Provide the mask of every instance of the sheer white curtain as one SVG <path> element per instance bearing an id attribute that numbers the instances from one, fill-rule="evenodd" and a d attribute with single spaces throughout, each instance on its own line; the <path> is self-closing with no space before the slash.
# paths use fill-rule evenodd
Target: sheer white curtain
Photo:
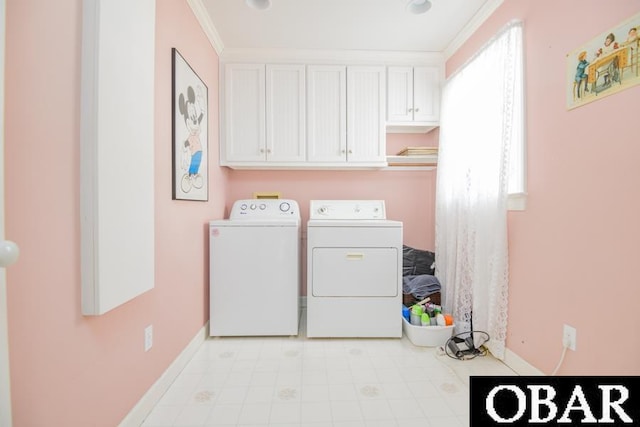
<path id="1" fill-rule="evenodd" d="M 443 90 L 436 197 L 436 275 L 442 283 L 445 310 L 453 314 L 457 332 L 469 331 L 473 321 L 473 330 L 487 332 L 491 336 L 487 346 L 494 356 L 502 359 L 504 356 L 507 322 L 508 274 L 507 207 L 510 148 L 514 138 L 522 138 L 522 23 L 514 20 L 505 27 L 447 81 Z"/>

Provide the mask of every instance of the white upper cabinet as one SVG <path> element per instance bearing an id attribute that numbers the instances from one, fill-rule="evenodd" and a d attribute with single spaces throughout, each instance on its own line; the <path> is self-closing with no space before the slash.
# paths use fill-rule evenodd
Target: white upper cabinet
<path id="1" fill-rule="evenodd" d="M 307 133 L 308 161 L 313 162 L 346 162 L 346 67 L 331 65 L 308 65 L 307 70 Z"/>
<path id="2" fill-rule="evenodd" d="M 261 51 L 227 50 L 220 61 L 220 165 L 238 169 L 371 169 L 387 167 L 386 134 L 393 132 L 426 132 L 439 125 L 440 87 L 444 77 L 444 61 L 441 54 L 392 52 L 308 51 L 269 50 Z"/>
<path id="3" fill-rule="evenodd" d="M 221 110 L 224 117 L 224 152 L 221 152 L 221 164 L 224 158 L 227 162 L 257 162 L 266 160 L 265 94 L 265 64 L 227 64 L 225 68 L 224 87 L 224 105 Z"/>
<path id="4" fill-rule="evenodd" d="M 306 109 L 305 100 L 305 65 L 266 65 L 266 160 L 276 162 L 305 162 L 306 156 L 305 113 Z"/>
<path id="5" fill-rule="evenodd" d="M 305 66 L 296 65 L 232 64 L 226 64 L 225 69 L 225 103 L 222 109 L 224 120 L 224 154 L 222 164 L 236 162 L 303 162 L 305 158 Z"/>
<path id="6" fill-rule="evenodd" d="M 347 70 L 347 162 L 386 162 L 385 102 L 385 66 L 349 66 Z"/>
<path id="7" fill-rule="evenodd" d="M 307 124 L 308 158 L 309 164 L 326 163 L 353 165 L 383 166 L 386 161 L 385 104 L 385 68 L 381 66 L 356 66 L 310 65 L 307 70 L 308 80 L 307 90 L 308 108 Z"/>
<path id="8" fill-rule="evenodd" d="M 437 67 L 414 67 L 413 72 L 413 120 L 416 122 L 439 122 L 440 114 L 440 69 Z"/>
<path id="9" fill-rule="evenodd" d="M 388 67 L 388 90 L 387 113 L 387 118 L 388 122 L 406 122 L 413 121 L 413 67 Z"/>
<path id="10" fill-rule="evenodd" d="M 425 132 L 439 125 L 440 105 L 440 87 L 442 79 L 442 66 L 423 66 L 409 67 L 405 66 L 399 67 L 388 67 L 387 97 L 387 132 Z"/>

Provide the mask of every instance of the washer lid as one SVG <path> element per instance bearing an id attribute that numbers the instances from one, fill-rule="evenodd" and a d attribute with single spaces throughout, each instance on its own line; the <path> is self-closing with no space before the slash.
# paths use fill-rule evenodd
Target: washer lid
<path id="1" fill-rule="evenodd" d="M 358 221 L 365 220 L 382 220 L 386 219 L 385 204 L 384 200 L 310 200 L 310 220 L 354 220 Z"/>

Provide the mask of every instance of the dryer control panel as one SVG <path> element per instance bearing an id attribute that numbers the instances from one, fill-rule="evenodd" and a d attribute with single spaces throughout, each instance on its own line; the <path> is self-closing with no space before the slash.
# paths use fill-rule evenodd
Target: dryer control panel
<path id="1" fill-rule="evenodd" d="M 310 220 L 317 220 L 321 219 L 328 220 L 382 220 L 386 219 L 385 204 L 384 200 L 310 200 Z"/>
<path id="2" fill-rule="evenodd" d="M 233 220 L 244 219 L 276 219 L 289 218 L 300 219 L 300 213 L 298 204 L 295 200 L 287 199 L 244 199 L 235 201 L 230 214 L 229 219 Z"/>

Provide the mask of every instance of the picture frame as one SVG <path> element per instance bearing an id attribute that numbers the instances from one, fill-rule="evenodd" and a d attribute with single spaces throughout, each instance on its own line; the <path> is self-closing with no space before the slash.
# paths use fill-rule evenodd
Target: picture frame
<path id="1" fill-rule="evenodd" d="M 175 47 L 172 50 L 172 199 L 177 200 L 208 201 L 208 88 Z"/>
<path id="2" fill-rule="evenodd" d="M 569 110 L 620 92 L 640 84 L 640 37 L 638 33 L 640 29 L 640 12 L 615 26 L 608 29 L 566 55 L 566 105 Z"/>

